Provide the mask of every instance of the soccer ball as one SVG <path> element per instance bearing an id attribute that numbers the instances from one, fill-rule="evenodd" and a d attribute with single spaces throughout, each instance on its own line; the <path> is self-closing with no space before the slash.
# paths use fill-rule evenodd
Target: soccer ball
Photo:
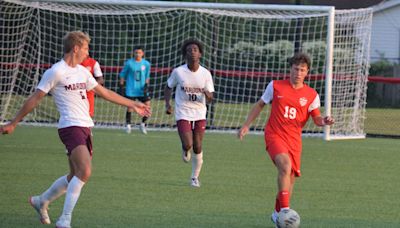
<path id="1" fill-rule="evenodd" d="M 296 228 L 300 227 L 300 217 L 298 213 L 295 210 L 291 209 L 284 209 L 280 211 L 278 215 L 276 224 L 278 228 Z"/>

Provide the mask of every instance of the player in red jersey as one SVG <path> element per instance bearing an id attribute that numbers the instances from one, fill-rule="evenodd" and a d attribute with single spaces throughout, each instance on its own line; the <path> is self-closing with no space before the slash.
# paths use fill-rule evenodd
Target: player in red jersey
<path id="1" fill-rule="evenodd" d="M 79 65 L 85 66 L 84 67 L 89 70 L 92 75 L 100 85 L 103 85 L 104 83 L 103 74 L 100 67 L 99 63 L 94 59 L 89 56 Z M 95 103 L 94 98 L 95 100 L 95 95 L 94 91 L 88 91 L 86 92 L 89 105 L 89 111 L 90 117 L 94 118 L 94 107 Z"/>
<path id="2" fill-rule="evenodd" d="M 300 170 L 302 147 L 302 141 L 301 136 L 303 127 L 311 115 L 314 123 L 318 126 L 332 125 L 335 120 L 331 117 L 322 117 L 319 110 L 320 104 L 320 99 L 317 92 L 304 83 L 304 79 L 308 74 L 310 67 L 310 59 L 306 54 L 300 53 L 296 53 L 290 60 L 290 76 L 289 80 L 278 80 L 270 82 L 260 100 L 254 106 L 249 113 L 247 119 L 238 133 L 238 137 L 242 140 L 244 136 L 248 133 L 250 125 L 258 116 L 266 104 L 271 103 L 271 111 L 269 119 L 265 127 L 264 135 L 265 139 L 266 149 L 278 172 L 278 192 L 275 206 L 275 210 L 271 217 L 273 222 L 276 223 L 277 214 L 282 209 L 289 208 L 290 196 L 292 195 L 295 178 L 301 175 Z"/>

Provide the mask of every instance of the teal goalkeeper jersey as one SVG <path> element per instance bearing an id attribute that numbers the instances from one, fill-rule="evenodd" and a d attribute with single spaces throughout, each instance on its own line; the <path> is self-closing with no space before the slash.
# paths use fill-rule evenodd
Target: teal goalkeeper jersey
<path id="1" fill-rule="evenodd" d="M 126 87 L 125 95 L 129 97 L 137 97 L 148 96 L 148 94 L 143 94 L 143 89 L 145 85 L 146 80 L 149 78 L 150 74 L 150 64 L 147 60 L 143 59 L 139 62 L 138 62 L 133 58 L 126 61 L 122 70 L 120 73 L 120 78 L 124 78 L 125 79 Z"/>

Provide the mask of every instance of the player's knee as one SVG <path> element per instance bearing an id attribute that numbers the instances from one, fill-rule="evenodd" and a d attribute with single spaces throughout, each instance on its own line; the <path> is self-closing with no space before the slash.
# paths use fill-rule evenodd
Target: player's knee
<path id="1" fill-rule="evenodd" d="M 285 163 L 280 166 L 278 166 L 278 171 L 279 175 L 284 176 L 290 176 L 291 174 L 291 167 L 290 163 Z"/>
<path id="2" fill-rule="evenodd" d="M 202 147 L 200 146 L 194 146 L 193 148 L 193 152 L 196 154 L 200 154 L 202 151 Z"/>
<path id="3" fill-rule="evenodd" d="M 192 144 L 184 144 L 183 143 L 182 148 L 184 151 L 188 151 L 192 149 Z"/>
<path id="4" fill-rule="evenodd" d="M 81 181 L 86 182 L 88 181 L 91 175 L 91 171 L 90 167 L 86 167 L 82 169 L 78 172 L 76 174 Z"/>

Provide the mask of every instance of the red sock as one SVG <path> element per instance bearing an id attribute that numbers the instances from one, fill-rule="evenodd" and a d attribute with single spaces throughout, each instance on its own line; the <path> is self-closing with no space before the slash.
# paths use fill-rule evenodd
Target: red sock
<path id="1" fill-rule="evenodd" d="M 279 201 L 278 196 L 277 196 L 275 204 L 275 211 L 278 212 L 280 211 L 280 205 Z"/>
<path id="2" fill-rule="evenodd" d="M 278 199 L 280 204 L 280 208 L 288 208 L 289 206 L 290 195 L 288 191 L 280 191 L 278 194 Z"/>

